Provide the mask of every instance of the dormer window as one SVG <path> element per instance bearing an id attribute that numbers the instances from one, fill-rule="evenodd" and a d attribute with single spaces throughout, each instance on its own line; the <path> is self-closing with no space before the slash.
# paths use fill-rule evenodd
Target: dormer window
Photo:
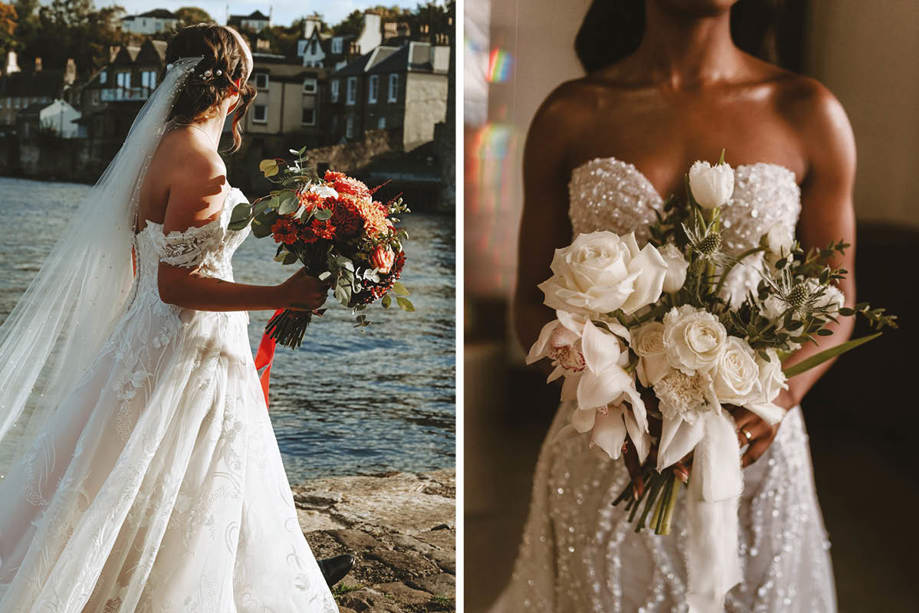
<path id="1" fill-rule="evenodd" d="M 336 37 L 332 39 L 331 49 L 333 54 L 342 54 L 343 40 L 341 37 Z"/>
<path id="2" fill-rule="evenodd" d="M 315 94 L 318 88 L 317 79 L 312 77 L 308 77 L 304 79 L 303 86 L 303 93 L 310 94 Z"/>

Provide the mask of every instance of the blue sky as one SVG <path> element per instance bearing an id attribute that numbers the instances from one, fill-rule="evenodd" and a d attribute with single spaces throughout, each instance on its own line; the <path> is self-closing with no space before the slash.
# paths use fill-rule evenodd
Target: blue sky
<path id="1" fill-rule="evenodd" d="M 117 1 L 96 0 L 96 6 L 106 6 L 117 4 L 124 7 L 129 15 L 157 8 L 175 10 L 184 6 L 196 6 L 205 10 L 220 23 L 225 23 L 228 4 L 230 14 L 248 14 L 258 9 L 265 14 L 269 13 L 269 7 L 273 7 L 272 24 L 289 25 L 293 20 L 317 11 L 324 16 L 326 22 L 330 24 L 338 23 L 351 12 L 379 5 L 390 6 L 394 5 L 412 9 L 424 0 L 285 0 L 242 2 L 227 2 L 223 0 L 124 0 Z"/>

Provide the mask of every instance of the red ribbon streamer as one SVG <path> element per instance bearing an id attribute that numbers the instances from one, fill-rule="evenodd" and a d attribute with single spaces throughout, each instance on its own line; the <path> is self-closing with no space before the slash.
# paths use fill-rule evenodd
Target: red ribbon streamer
<path id="1" fill-rule="evenodd" d="M 264 394 L 267 408 L 269 401 L 270 372 L 275 353 L 276 341 L 266 333 L 262 338 L 255 357 L 255 365 L 257 370 L 264 369 L 259 377 Z M 284 311 L 284 309 L 279 309 L 274 313 L 273 317 L 278 315 Z"/>

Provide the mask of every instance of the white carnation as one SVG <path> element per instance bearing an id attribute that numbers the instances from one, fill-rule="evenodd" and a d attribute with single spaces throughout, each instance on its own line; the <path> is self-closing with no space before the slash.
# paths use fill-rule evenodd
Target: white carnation
<path id="1" fill-rule="evenodd" d="M 654 385 L 654 391 L 659 401 L 659 408 L 665 419 L 671 420 L 679 418 L 691 424 L 695 422 L 702 413 L 714 409 L 713 405 L 710 400 L 712 384 L 711 378 L 707 373 L 699 372 L 691 376 L 677 370 L 673 370 Z"/>

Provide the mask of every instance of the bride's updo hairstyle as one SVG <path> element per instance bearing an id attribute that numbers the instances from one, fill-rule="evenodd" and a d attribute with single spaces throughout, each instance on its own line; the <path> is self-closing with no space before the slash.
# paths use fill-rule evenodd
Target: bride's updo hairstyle
<path id="1" fill-rule="evenodd" d="M 801 43 L 804 20 L 803 10 L 806 3 L 781 0 L 739 0 L 731 9 L 731 31 L 734 42 L 741 50 L 794 71 L 801 71 L 802 55 Z M 578 32 L 574 45 L 578 59 L 588 74 L 614 64 L 635 52 L 643 38 L 645 26 L 645 0 L 593 0 Z"/>
<path id="2" fill-rule="evenodd" d="M 251 53 L 240 35 L 228 27 L 203 23 L 186 27 L 177 33 L 167 46 L 166 55 L 167 68 L 179 58 L 203 56 L 178 95 L 169 118 L 185 123 L 208 116 L 215 111 L 215 107 L 226 98 L 240 92 L 240 99 L 234 110 L 233 125 L 233 148 L 229 151 L 237 151 L 241 146 L 240 123 L 256 94 L 256 90 L 247 82 L 252 69 Z"/>

